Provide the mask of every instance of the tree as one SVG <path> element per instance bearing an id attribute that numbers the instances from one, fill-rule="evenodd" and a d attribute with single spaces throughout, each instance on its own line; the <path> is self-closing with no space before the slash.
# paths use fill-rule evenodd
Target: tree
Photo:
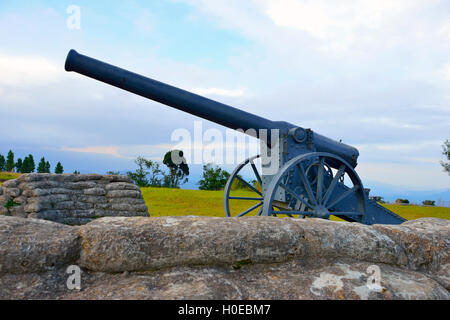
<path id="1" fill-rule="evenodd" d="M 28 156 L 24 158 L 22 165 L 22 173 L 29 173 L 29 166 L 30 168 L 29 160 Z"/>
<path id="2" fill-rule="evenodd" d="M 423 206 L 424 205 L 431 206 L 435 206 L 435 201 L 431 200 L 426 200 L 422 201 Z"/>
<path id="3" fill-rule="evenodd" d="M 33 157 L 30 153 L 28 157 L 29 157 L 30 169 L 29 167 L 30 171 L 28 172 L 34 172 L 36 167 L 35 164 L 35 162 Z"/>
<path id="4" fill-rule="evenodd" d="M 45 171 L 46 173 L 50 173 L 50 163 L 47 161 L 45 164 Z"/>
<path id="5" fill-rule="evenodd" d="M 17 172 L 21 173 L 22 171 L 22 167 L 23 163 L 21 158 L 19 158 L 16 163 L 15 165 L 16 171 Z"/>
<path id="6" fill-rule="evenodd" d="M 75 170 L 73 173 L 74 174 L 80 174 L 80 171 Z"/>
<path id="7" fill-rule="evenodd" d="M 440 162 L 444 169 L 444 172 L 447 172 L 450 176 L 450 140 L 448 139 L 447 138 L 444 142 L 444 143 L 442 146 L 443 150 L 442 154 L 446 157 L 446 160 L 444 161 L 440 161 Z"/>
<path id="8" fill-rule="evenodd" d="M 135 172 L 128 171 L 126 175 L 133 180 L 135 184 L 141 187 L 146 187 L 150 186 L 157 187 L 161 187 L 164 176 L 163 172 L 159 169 L 159 163 L 146 159 L 139 155 L 135 161 L 136 165 L 137 163 L 138 168 Z"/>
<path id="9" fill-rule="evenodd" d="M 230 175 L 227 171 L 223 170 L 217 166 L 214 168 L 211 164 L 203 165 L 203 172 L 202 179 L 197 183 L 200 190 L 220 190 L 224 188 L 228 179 Z"/>
<path id="10" fill-rule="evenodd" d="M 58 162 L 55 168 L 55 173 L 58 174 L 62 174 L 64 172 L 63 167 L 60 162 Z"/>
<path id="11" fill-rule="evenodd" d="M 4 171 L 6 170 L 5 165 L 6 165 L 6 161 L 3 155 L 0 154 L 0 171 Z"/>
<path id="12" fill-rule="evenodd" d="M 404 199 L 398 198 L 400 199 L 396 199 L 395 203 L 398 204 L 408 204 L 410 203 L 408 199 Z"/>
<path id="13" fill-rule="evenodd" d="M 189 168 L 183 155 L 183 151 L 179 150 L 169 150 L 165 155 L 163 160 L 163 164 L 167 166 L 169 170 L 169 174 L 164 175 L 164 179 L 163 186 L 171 188 L 179 188 L 181 184 L 186 183 L 188 180 L 187 176 L 189 175 Z"/>
<path id="14" fill-rule="evenodd" d="M 14 157 L 14 152 L 13 154 L 12 150 L 9 150 L 7 157 L 6 163 L 5 166 L 6 171 L 13 171 L 15 166 Z"/>
<path id="15" fill-rule="evenodd" d="M 22 165 L 22 173 L 27 173 L 31 172 L 30 166 L 31 166 L 29 157 L 28 156 L 24 158 Z"/>
<path id="16" fill-rule="evenodd" d="M 131 172 L 131 171 L 127 172 L 127 174 L 135 183 L 137 185 L 141 187 L 145 187 L 148 186 L 148 180 L 146 177 L 149 172 L 147 171 L 146 170 L 146 159 L 140 156 L 138 156 L 138 157 L 134 162 L 137 164 L 138 168 L 135 172 Z"/>
<path id="17" fill-rule="evenodd" d="M 43 156 L 40 160 L 40 161 L 37 168 L 37 172 L 40 173 L 46 173 L 46 162 L 44 157 Z"/>
<path id="18" fill-rule="evenodd" d="M 35 163 L 32 155 L 30 153 L 28 156 L 24 158 L 22 166 L 22 173 L 29 173 L 34 172 L 35 168 Z"/>

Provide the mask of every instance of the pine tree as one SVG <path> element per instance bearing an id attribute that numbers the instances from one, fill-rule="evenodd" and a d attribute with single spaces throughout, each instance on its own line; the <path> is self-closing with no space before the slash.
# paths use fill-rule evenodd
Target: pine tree
<path id="1" fill-rule="evenodd" d="M 6 170 L 5 167 L 6 161 L 3 155 L 0 154 L 0 171 L 4 171 Z"/>
<path id="2" fill-rule="evenodd" d="M 22 171 L 22 169 L 23 163 L 21 158 L 19 158 L 16 163 L 15 165 L 16 171 L 17 172 L 21 173 Z"/>
<path id="3" fill-rule="evenodd" d="M 32 172 L 34 172 L 35 168 L 36 168 L 34 160 L 32 155 L 30 153 L 28 157 L 29 159 L 29 170 L 30 174 Z"/>
<path id="4" fill-rule="evenodd" d="M 60 162 L 58 162 L 55 168 L 55 173 L 58 174 L 62 174 L 64 170 L 63 171 L 63 167 Z"/>
<path id="5" fill-rule="evenodd" d="M 22 165 L 22 173 L 29 173 L 29 166 L 30 168 L 29 160 L 28 156 L 24 158 Z"/>
<path id="6" fill-rule="evenodd" d="M 45 159 L 43 156 L 40 160 L 40 161 L 37 168 L 37 172 L 40 173 L 45 173 L 46 171 L 46 164 Z"/>
<path id="7" fill-rule="evenodd" d="M 47 161 L 45 165 L 45 171 L 46 173 L 50 173 L 50 163 Z"/>
<path id="8" fill-rule="evenodd" d="M 14 154 L 11 149 L 8 153 L 5 167 L 6 171 L 13 171 L 15 166 L 14 158 Z"/>
<path id="9" fill-rule="evenodd" d="M 22 173 L 29 173 L 34 172 L 35 168 L 35 163 L 32 155 L 30 153 L 30 155 L 24 158 L 22 165 Z"/>

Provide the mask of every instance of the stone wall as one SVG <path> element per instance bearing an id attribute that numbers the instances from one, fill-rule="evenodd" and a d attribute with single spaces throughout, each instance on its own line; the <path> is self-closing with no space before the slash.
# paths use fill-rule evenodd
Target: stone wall
<path id="1" fill-rule="evenodd" d="M 148 211 L 139 188 L 126 176 L 116 175 L 81 174 L 36 174 L 24 174 L 17 179 L 4 182 L 0 189 L 0 214 L 16 216 L 26 218 L 35 218 L 49 220 L 71 225 L 81 225 L 100 217 L 111 216 L 148 216 Z M 8 200 L 13 200 L 15 205 L 8 210 L 5 206 Z"/>
<path id="2" fill-rule="evenodd" d="M 450 299 L 450 220 L 427 218 L 409 221 L 399 225 L 363 225 L 355 223 L 329 221 L 320 219 L 299 219 L 267 217 L 221 218 L 195 217 L 112 217 L 102 218 L 81 226 L 70 226 L 42 220 L 0 216 L 0 299 L 313 299 Z M 70 264 L 81 267 L 81 290 L 69 290 L 66 285 L 68 276 L 66 269 Z M 371 286 L 374 273 L 379 271 L 379 286 Z"/>

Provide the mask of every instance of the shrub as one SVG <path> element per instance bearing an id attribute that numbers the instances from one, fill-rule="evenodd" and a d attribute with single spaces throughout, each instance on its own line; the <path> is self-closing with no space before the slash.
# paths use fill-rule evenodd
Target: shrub
<path id="1" fill-rule="evenodd" d="M 424 205 L 431 206 L 435 206 L 435 201 L 431 200 L 426 200 L 422 201 L 423 206 Z"/>
<path id="2" fill-rule="evenodd" d="M 159 163 L 146 159 L 141 156 L 137 156 L 139 157 L 134 161 L 138 167 L 134 172 L 128 171 L 127 176 L 131 178 L 135 184 L 141 187 L 150 187 L 148 186 L 157 187 L 161 187 L 163 183 L 164 173 L 160 169 Z"/>
<path id="3" fill-rule="evenodd" d="M 200 190 L 220 190 L 224 188 L 228 179 L 230 175 L 227 171 L 223 170 L 217 166 L 213 168 L 211 164 L 203 165 L 203 172 L 202 179 L 197 183 Z"/>
<path id="4" fill-rule="evenodd" d="M 7 214 L 5 215 L 11 215 L 10 210 L 12 208 L 15 206 L 19 206 L 20 204 L 16 202 L 11 198 L 9 198 L 4 206 L 7 210 Z"/>

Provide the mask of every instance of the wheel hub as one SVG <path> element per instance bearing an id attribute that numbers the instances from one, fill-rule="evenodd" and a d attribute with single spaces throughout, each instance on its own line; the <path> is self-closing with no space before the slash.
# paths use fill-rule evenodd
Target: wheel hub
<path id="1" fill-rule="evenodd" d="M 328 210 L 325 206 L 321 205 L 317 205 L 319 206 L 316 206 L 314 211 L 315 215 L 316 216 L 320 218 L 328 219 L 330 215 L 329 211 Z"/>

